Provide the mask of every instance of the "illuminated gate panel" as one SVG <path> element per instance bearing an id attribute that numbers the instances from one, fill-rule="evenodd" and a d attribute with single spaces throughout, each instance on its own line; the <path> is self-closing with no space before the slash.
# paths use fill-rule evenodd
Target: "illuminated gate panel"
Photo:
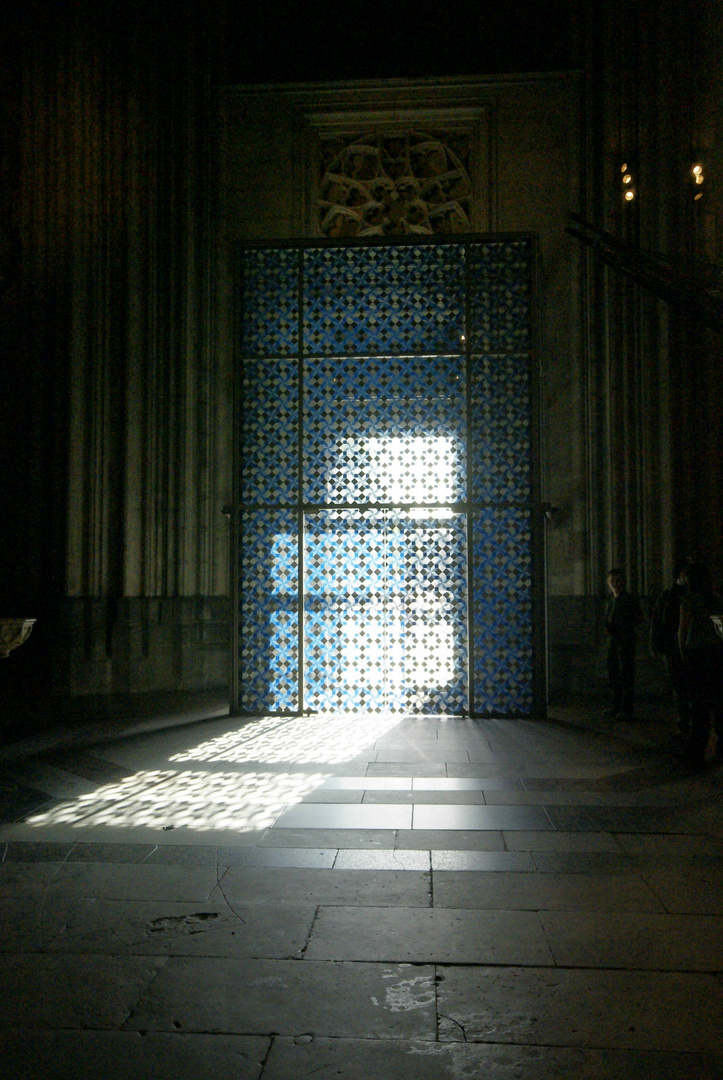
<path id="1" fill-rule="evenodd" d="M 250 510 L 240 514 L 239 574 L 244 586 L 239 605 L 239 620 L 243 629 L 236 663 L 244 675 L 244 704 L 262 712 L 299 711 L 298 588 L 299 569 L 297 517 L 293 511 Z"/>
<path id="2" fill-rule="evenodd" d="M 479 711 L 521 716 L 532 714 L 534 705 L 532 558 L 531 543 L 532 524 L 530 509 L 513 505 L 487 508 L 475 512 L 472 517 L 473 548 L 472 561 L 474 580 L 472 611 L 473 662 L 475 695 Z"/>
<path id="3" fill-rule="evenodd" d="M 393 357 L 374 356 L 304 361 L 304 386 L 303 494 L 305 502 L 326 504 L 455 502 L 463 499 L 466 486 L 466 406 L 464 358 L 457 356 Z M 442 456 L 448 462 L 445 472 L 439 473 Z"/>
<path id="4" fill-rule="evenodd" d="M 262 360 L 249 360 L 244 367 L 242 389 L 242 413 L 244 420 L 244 506 L 294 504 L 297 494 L 298 421 L 298 365 L 295 359 L 266 358 Z"/>
<path id="5" fill-rule="evenodd" d="M 467 701 L 466 543 L 464 515 L 456 514 L 443 518 L 410 518 L 408 511 L 323 511 L 307 516 L 305 532 L 305 608 L 306 706 L 312 712 L 463 712 Z"/>
<path id="6" fill-rule="evenodd" d="M 539 705 L 533 513 L 533 384 L 531 366 L 532 250 L 528 238 L 246 249 L 242 255 L 241 334 L 236 482 L 236 635 L 234 707 L 238 712 L 369 712 L 531 715 Z"/>

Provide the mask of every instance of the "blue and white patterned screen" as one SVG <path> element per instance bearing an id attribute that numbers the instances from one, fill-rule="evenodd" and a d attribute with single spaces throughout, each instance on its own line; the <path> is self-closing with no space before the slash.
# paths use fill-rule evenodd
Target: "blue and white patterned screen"
<path id="1" fill-rule="evenodd" d="M 533 388 L 531 373 L 532 244 L 528 238 L 478 239 L 445 242 L 247 248 L 242 255 L 237 542 L 238 636 L 236 709 L 242 713 L 349 712 L 432 713 L 527 716 L 535 710 L 532 414 Z"/>

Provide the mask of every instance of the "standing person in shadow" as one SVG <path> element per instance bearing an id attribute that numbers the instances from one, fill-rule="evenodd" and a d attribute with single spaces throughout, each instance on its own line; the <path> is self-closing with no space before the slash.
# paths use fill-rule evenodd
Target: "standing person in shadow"
<path id="1" fill-rule="evenodd" d="M 723 613 L 723 599 L 714 592 L 711 571 L 705 563 L 695 562 L 688 566 L 688 590 L 681 601 L 678 642 L 685 665 L 691 705 L 691 731 L 687 755 L 694 767 L 701 767 L 704 763 L 713 718 L 720 743 L 718 747 L 723 748 L 723 643 L 718 637 L 711 616 Z"/>
<path id="2" fill-rule="evenodd" d="M 640 605 L 636 597 L 627 592 L 623 571 L 619 568 L 612 568 L 608 574 L 607 581 L 611 594 L 606 611 L 605 626 L 608 637 L 607 672 L 612 694 L 611 706 L 602 714 L 607 718 L 628 721 L 634 719 L 634 699 L 636 631 L 642 620 Z"/>
<path id="3" fill-rule="evenodd" d="M 691 713 L 686 666 L 682 657 L 678 641 L 681 602 L 688 590 L 688 576 L 689 559 L 681 558 L 676 561 L 673 570 L 673 582 L 670 588 L 664 589 L 655 601 L 650 621 L 649 646 L 651 655 L 664 659 L 678 720 L 678 734 L 675 741 L 687 740 L 690 734 Z"/>

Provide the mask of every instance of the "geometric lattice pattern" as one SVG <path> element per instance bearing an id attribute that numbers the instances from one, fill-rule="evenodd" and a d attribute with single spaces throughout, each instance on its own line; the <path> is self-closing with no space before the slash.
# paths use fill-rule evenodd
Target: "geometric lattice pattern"
<path id="1" fill-rule="evenodd" d="M 395 244 L 386 246 L 307 249 L 304 260 L 303 348 L 306 355 L 324 355 L 426 353 L 458 352 L 464 328 L 464 251 L 459 245 L 441 244 L 436 246 Z"/>
<path id="2" fill-rule="evenodd" d="M 295 358 L 261 360 L 251 359 L 244 365 L 242 390 L 243 440 L 243 456 L 241 464 L 241 495 L 244 506 L 295 502 L 297 489 L 298 429 L 298 364 Z"/>
<path id="3" fill-rule="evenodd" d="M 243 690 L 241 705 L 245 711 L 262 712 L 296 711 L 299 706 L 298 589 L 298 531 L 296 514 L 289 511 L 248 511 L 240 514 L 239 561 L 240 580 L 243 586 L 240 597 L 240 643 L 238 660 L 240 680 Z"/>
<path id="4" fill-rule="evenodd" d="M 474 513 L 472 520 L 473 625 L 475 685 L 475 698 L 485 712 L 525 715 L 531 712 L 533 705 L 531 517 L 529 507 L 490 507 Z"/>
<path id="5" fill-rule="evenodd" d="M 467 708 L 465 607 L 458 601 L 466 588 L 465 530 L 462 514 L 443 519 L 412 519 L 401 511 L 325 511 L 308 515 L 305 532 L 305 608 L 307 707 L 311 712 L 460 712 Z"/>
<path id="6" fill-rule="evenodd" d="M 347 357 L 306 360 L 304 371 L 304 501 L 320 503 L 350 503 L 462 501 L 466 488 L 466 410 L 464 358 L 436 356 L 432 357 Z M 421 481 L 433 474 L 422 466 L 424 452 L 431 456 L 428 466 L 436 466 L 440 446 L 445 445 L 449 469 L 444 499 L 434 498 L 429 482 L 426 489 Z M 402 466 L 404 454 L 415 456 Z"/>
<path id="7" fill-rule="evenodd" d="M 243 356 L 262 357 L 296 355 L 298 347 L 299 313 L 299 250 L 281 248 L 277 249 L 249 249 L 244 252 L 242 263 L 241 336 Z"/>
<path id="8" fill-rule="evenodd" d="M 531 382 L 529 354 L 473 356 L 471 376 L 471 412 L 475 419 L 470 432 L 470 474 L 472 478 L 472 498 L 474 502 L 528 502 L 530 494 L 532 462 L 531 453 Z"/>
<path id="9" fill-rule="evenodd" d="M 528 241 L 497 240 L 469 246 L 470 281 L 469 296 L 471 313 L 470 326 L 470 342 L 472 351 L 480 353 L 529 353 L 531 342 L 531 265 Z"/>
<path id="10" fill-rule="evenodd" d="M 243 254 L 238 499 L 240 505 L 238 707 L 244 712 L 365 712 L 530 715 L 534 709 L 532 492 L 531 247 L 527 238 L 250 249 Z"/>

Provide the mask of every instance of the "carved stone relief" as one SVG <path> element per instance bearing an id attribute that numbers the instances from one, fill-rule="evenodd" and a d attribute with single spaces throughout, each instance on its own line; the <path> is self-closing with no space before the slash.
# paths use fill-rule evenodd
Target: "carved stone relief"
<path id="1" fill-rule="evenodd" d="M 473 190 L 470 175 L 471 137 L 464 133 L 434 132 L 408 129 L 381 133 L 371 131 L 352 136 L 328 136 L 320 138 L 318 222 L 321 235 L 333 238 L 340 237 L 412 234 L 448 234 L 469 232 L 471 228 Z"/>

